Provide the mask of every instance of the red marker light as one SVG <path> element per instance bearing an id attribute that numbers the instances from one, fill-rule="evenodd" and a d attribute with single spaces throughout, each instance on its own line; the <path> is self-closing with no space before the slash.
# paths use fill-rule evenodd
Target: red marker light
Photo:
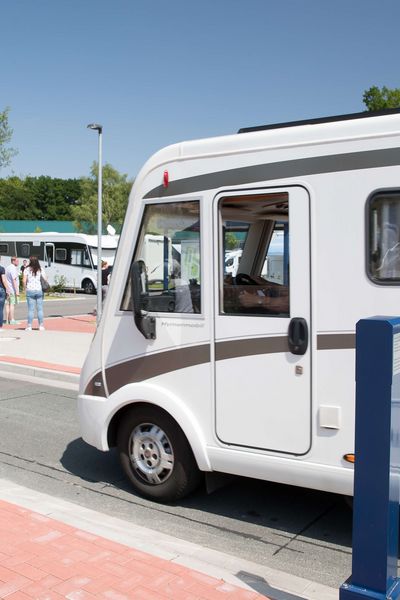
<path id="1" fill-rule="evenodd" d="M 168 171 L 164 171 L 163 178 L 163 185 L 166 189 L 168 187 L 169 183 L 169 176 Z"/>

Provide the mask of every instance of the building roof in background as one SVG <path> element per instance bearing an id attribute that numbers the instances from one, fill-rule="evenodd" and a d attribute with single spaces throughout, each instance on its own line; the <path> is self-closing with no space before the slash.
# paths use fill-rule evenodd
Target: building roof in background
<path id="1" fill-rule="evenodd" d="M 47 232 L 72 233 L 78 232 L 73 221 L 39 220 L 0 220 L 0 232 L 5 233 L 26 233 Z"/>

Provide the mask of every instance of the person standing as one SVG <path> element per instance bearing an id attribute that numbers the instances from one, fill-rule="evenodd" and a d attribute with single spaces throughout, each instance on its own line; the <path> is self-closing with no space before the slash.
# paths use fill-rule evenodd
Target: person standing
<path id="1" fill-rule="evenodd" d="M 102 301 L 104 302 L 108 289 L 109 284 L 109 280 L 111 273 L 111 268 L 105 260 L 101 260 L 101 267 L 102 273 L 101 271 L 102 285 Z"/>
<path id="2" fill-rule="evenodd" d="M 7 286 L 7 282 L 5 273 L 5 269 L 0 264 L 0 330 L 3 326 L 3 315 L 4 307 L 7 295 L 8 295 Z"/>
<path id="3" fill-rule="evenodd" d="M 41 268 L 38 258 L 35 256 L 31 256 L 29 260 L 29 264 L 25 269 L 23 275 L 23 286 L 26 291 L 26 295 L 28 308 L 28 319 L 26 331 L 32 331 L 32 324 L 36 307 L 38 323 L 41 331 L 45 329 L 43 322 L 43 296 L 44 296 L 41 283 L 41 276 L 47 281 L 44 269 Z"/>
<path id="4" fill-rule="evenodd" d="M 8 286 L 9 290 L 9 294 L 6 300 L 6 322 L 12 325 L 18 324 L 18 321 L 15 320 L 14 314 L 15 306 L 19 300 L 19 272 L 18 267 L 19 261 L 17 257 L 13 256 L 11 259 L 11 263 L 7 267 L 5 271 Z"/>
<path id="5" fill-rule="evenodd" d="M 28 261 L 25 259 L 24 258 L 23 263 L 20 269 L 20 274 L 24 274 L 23 273 L 25 269 L 28 265 Z"/>

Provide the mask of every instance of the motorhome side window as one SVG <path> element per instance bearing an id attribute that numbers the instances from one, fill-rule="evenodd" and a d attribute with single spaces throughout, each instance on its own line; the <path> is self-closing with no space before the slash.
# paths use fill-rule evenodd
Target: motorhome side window
<path id="1" fill-rule="evenodd" d="M 257 315 L 290 317 L 289 294 L 289 200 L 287 192 L 280 194 L 224 197 L 219 204 L 220 232 L 220 256 L 221 274 L 220 283 L 221 313 L 233 315 Z"/>
<path id="2" fill-rule="evenodd" d="M 142 304 L 141 309 L 150 312 L 183 313 L 201 313 L 201 303 L 200 222 L 199 201 L 182 202 L 148 205 L 145 210 L 134 257 L 134 261 L 143 261 L 145 265 L 146 281 L 146 289 L 142 296 Z M 127 283 L 121 310 L 128 310 L 132 308 L 130 285 Z"/>
<path id="3" fill-rule="evenodd" d="M 29 258 L 29 257 L 31 253 L 30 248 L 30 243 L 20 242 L 15 245 L 17 246 L 17 255 L 24 258 Z"/>
<path id="4" fill-rule="evenodd" d="M 90 261 L 89 254 L 87 248 L 80 246 L 81 247 L 71 248 L 71 265 L 82 266 L 90 266 Z"/>
<path id="5" fill-rule="evenodd" d="M 67 250 L 64 248 L 56 248 L 55 253 L 55 261 L 58 262 L 66 262 L 67 260 Z"/>
<path id="6" fill-rule="evenodd" d="M 369 242 L 367 263 L 367 270 L 370 277 L 374 282 L 381 284 L 391 285 L 395 284 L 400 285 L 400 191 L 395 192 L 381 192 L 377 193 L 370 199 L 368 208 L 369 234 Z"/>

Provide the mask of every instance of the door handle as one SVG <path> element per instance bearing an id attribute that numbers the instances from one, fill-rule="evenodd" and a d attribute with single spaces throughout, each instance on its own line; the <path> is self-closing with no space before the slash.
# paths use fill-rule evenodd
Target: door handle
<path id="1" fill-rule="evenodd" d="M 308 328 L 307 321 L 303 318 L 292 318 L 289 324 L 288 335 L 288 341 L 290 352 L 296 355 L 303 355 L 306 353 L 308 346 Z"/>

